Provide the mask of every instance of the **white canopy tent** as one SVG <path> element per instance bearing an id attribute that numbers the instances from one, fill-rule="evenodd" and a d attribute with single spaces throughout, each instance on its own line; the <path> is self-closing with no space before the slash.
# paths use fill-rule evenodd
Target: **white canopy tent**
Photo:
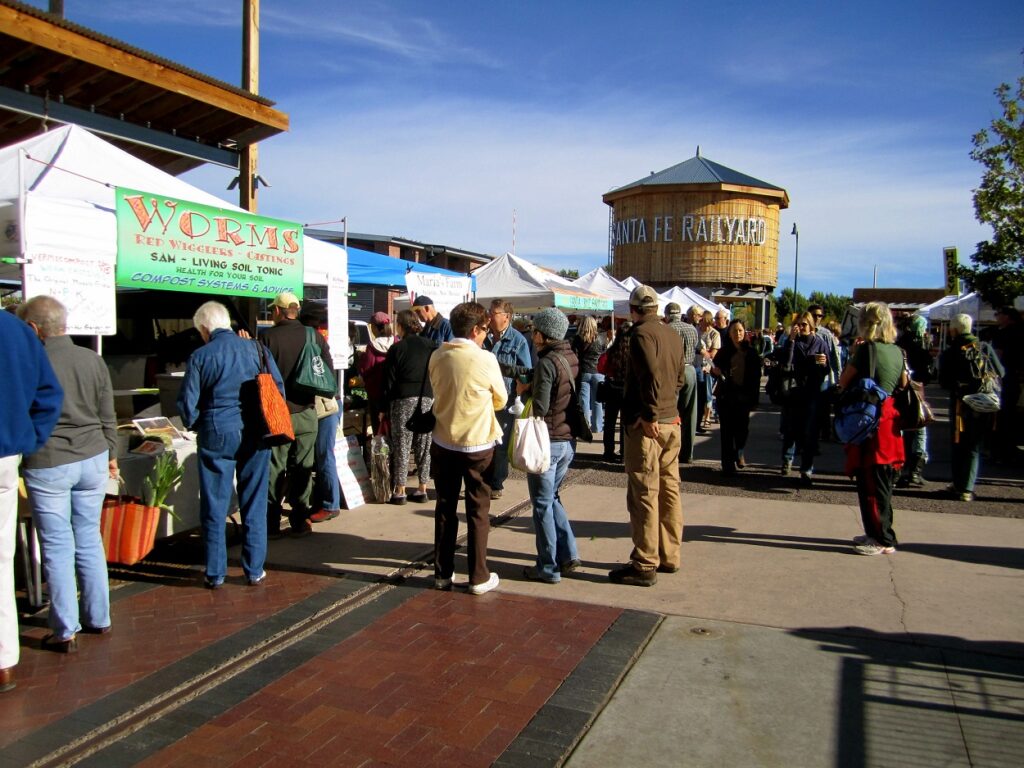
<path id="1" fill-rule="evenodd" d="M 116 256 L 115 186 L 121 186 L 234 211 L 242 209 L 156 168 L 77 126 L 67 125 L 0 149 L 0 230 L 8 233 L 22 231 L 28 249 L 42 246 L 66 251 L 78 248 L 109 254 L 111 264 Z M 344 275 L 347 261 L 344 249 L 304 236 L 304 283 L 326 286 L 329 268 Z M 19 237 L 8 237 L 0 240 L 0 257 L 18 258 L 20 247 Z M 20 267 L 6 263 L 0 270 L 0 278 L 15 281 L 20 280 Z M 69 236 L 68 216 L 75 221 L 74 237 Z M 24 189 L 25 218 L 22 222 L 22 204 L 19 199 Z"/>
<path id="2" fill-rule="evenodd" d="M 476 282 L 477 301 L 486 305 L 490 300 L 505 299 L 513 304 L 516 312 L 528 313 L 547 307 L 556 307 L 570 314 L 575 313 L 611 312 L 613 308 L 613 299 L 607 295 L 578 286 L 566 279 L 538 267 L 522 258 L 507 253 L 472 272 Z"/>
<path id="3" fill-rule="evenodd" d="M 956 314 L 968 314 L 977 322 L 983 305 L 979 295 L 975 292 L 969 292 L 959 295 L 953 295 L 945 296 L 938 300 L 917 310 L 916 314 L 923 316 L 931 322 L 949 322 Z"/>
<path id="4" fill-rule="evenodd" d="M 602 267 L 598 267 L 572 282 L 574 286 L 605 295 L 613 300 L 614 315 L 629 318 L 629 306 L 628 301 L 631 291 L 620 282 L 608 274 Z"/>
<path id="5" fill-rule="evenodd" d="M 731 315 L 730 309 L 721 304 L 717 304 L 712 300 L 704 297 L 692 289 L 675 286 L 669 289 L 663 293 L 659 294 L 666 302 L 674 302 L 678 304 L 685 313 L 689 308 L 695 305 L 700 306 L 702 310 L 714 313 L 723 310 Z"/>

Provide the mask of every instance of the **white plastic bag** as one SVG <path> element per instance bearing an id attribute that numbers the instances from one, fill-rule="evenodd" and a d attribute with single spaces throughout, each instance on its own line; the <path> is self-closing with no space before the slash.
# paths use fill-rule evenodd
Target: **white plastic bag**
<path id="1" fill-rule="evenodd" d="M 529 473 L 543 473 L 550 467 L 551 451 L 547 425 L 543 418 L 519 418 L 515 421 L 512 439 L 512 464 L 516 468 Z"/>

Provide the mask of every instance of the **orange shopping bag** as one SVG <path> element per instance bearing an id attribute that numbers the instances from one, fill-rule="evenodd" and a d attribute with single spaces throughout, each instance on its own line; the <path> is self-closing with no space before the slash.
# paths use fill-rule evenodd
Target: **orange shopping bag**
<path id="1" fill-rule="evenodd" d="M 108 563 L 131 565 L 138 563 L 153 549 L 160 515 L 159 507 L 145 505 L 137 498 L 120 495 L 115 496 L 109 495 L 104 500 L 101 518 L 101 531 L 104 549 Z"/>

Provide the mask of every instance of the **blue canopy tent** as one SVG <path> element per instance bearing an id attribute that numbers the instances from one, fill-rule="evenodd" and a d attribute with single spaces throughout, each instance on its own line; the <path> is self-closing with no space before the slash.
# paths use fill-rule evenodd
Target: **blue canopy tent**
<path id="1" fill-rule="evenodd" d="M 347 248 L 348 258 L 348 279 L 350 285 L 373 285 L 405 288 L 405 276 L 408 271 L 432 273 L 453 276 L 466 277 L 464 274 L 429 265 L 407 261 L 351 247 Z M 471 275 L 472 287 L 476 291 L 476 279 Z"/>

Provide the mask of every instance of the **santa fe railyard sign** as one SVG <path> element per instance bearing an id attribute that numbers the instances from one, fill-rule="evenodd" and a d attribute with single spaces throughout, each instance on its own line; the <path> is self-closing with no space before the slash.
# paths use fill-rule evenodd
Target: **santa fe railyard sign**
<path id="1" fill-rule="evenodd" d="M 136 190 L 118 187 L 116 191 L 117 247 L 116 282 L 118 286 L 269 298 L 287 290 L 302 298 L 303 278 L 303 232 L 300 224 L 200 204 Z"/>

